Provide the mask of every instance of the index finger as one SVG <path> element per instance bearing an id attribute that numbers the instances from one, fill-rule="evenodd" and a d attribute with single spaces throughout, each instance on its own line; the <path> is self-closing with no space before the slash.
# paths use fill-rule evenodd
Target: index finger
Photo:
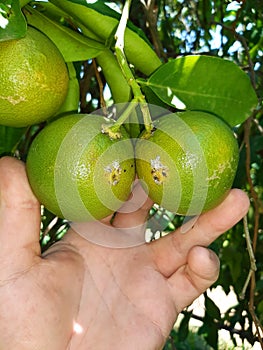
<path id="1" fill-rule="evenodd" d="M 244 217 L 248 210 L 249 206 L 249 200 L 246 194 L 242 191 L 238 189 L 232 189 L 229 193 L 225 200 L 217 207 L 201 215 L 195 222 L 192 228 L 185 233 L 179 228 L 174 232 L 152 243 L 152 248 L 153 258 L 157 267 L 161 273 L 168 277 L 180 266 L 186 263 L 189 251 L 195 246 L 202 246 L 207 247 L 223 233 L 232 227 Z"/>

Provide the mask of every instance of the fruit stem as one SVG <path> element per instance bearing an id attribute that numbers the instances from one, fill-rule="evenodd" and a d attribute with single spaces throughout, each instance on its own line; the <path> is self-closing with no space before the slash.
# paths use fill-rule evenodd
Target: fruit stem
<path id="1" fill-rule="evenodd" d="M 126 0 L 123 9 L 121 17 L 115 35 L 116 42 L 115 45 L 115 49 L 116 57 L 124 76 L 131 87 L 135 98 L 141 99 L 142 95 L 142 93 L 140 87 L 137 83 L 130 68 L 125 55 L 124 50 L 124 39 L 127 23 L 129 16 L 129 12 L 132 0 Z"/>
<path id="2" fill-rule="evenodd" d="M 145 101 L 140 103 L 140 107 L 143 117 L 145 129 L 144 138 L 147 138 L 151 136 L 154 130 L 154 126 L 151 117 L 150 112 L 148 106 L 148 105 L 145 100 L 143 100 Z"/>
<path id="3" fill-rule="evenodd" d="M 124 37 L 128 19 L 129 17 L 129 12 L 132 0 L 126 0 L 123 9 L 120 21 L 115 34 L 116 43 L 115 44 L 115 49 L 116 57 L 121 69 L 123 74 L 131 88 L 134 96 L 133 102 L 139 103 L 142 113 L 144 121 L 145 128 L 147 133 L 151 134 L 153 130 L 153 124 L 147 104 L 145 100 L 145 96 L 142 93 L 141 89 L 139 85 L 136 81 L 127 61 L 124 51 Z"/>
<path id="4" fill-rule="evenodd" d="M 122 53 L 124 54 L 124 39 L 125 31 L 129 17 L 129 13 L 132 0 L 126 0 L 124 5 L 121 17 L 115 34 L 116 43 L 115 44 L 115 48 L 119 48 Z"/>
<path id="5" fill-rule="evenodd" d="M 127 120 L 131 113 L 133 109 L 135 109 L 138 103 L 137 104 L 134 100 L 130 102 L 129 102 L 126 109 L 121 113 L 121 115 L 116 121 L 113 125 L 102 125 L 102 131 L 103 133 L 107 133 L 109 136 L 109 137 L 114 139 L 121 138 L 121 133 L 119 132 L 120 128 L 125 121 Z"/>

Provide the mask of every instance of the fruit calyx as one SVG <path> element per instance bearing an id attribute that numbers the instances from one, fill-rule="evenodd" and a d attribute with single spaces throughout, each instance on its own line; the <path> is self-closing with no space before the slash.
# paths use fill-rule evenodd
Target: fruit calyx
<path id="1" fill-rule="evenodd" d="M 121 177 L 122 169 L 120 164 L 119 161 L 116 160 L 104 168 L 105 172 L 105 176 L 106 176 L 110 185 L 115 186 L 119 183 Z"/>
<path id="2" fill-rule="evenodd" d="M 168 176 L 169 168 L 163 164 L 162 163 L 160 159 L 160 156 L 158 156 L 154 159 L 151 159 L 150 164 L 151 162 L 151 172 L 154 182 L 158 185 L 164 184 L 163 183 L 167 177 Z"/>
<path id="3" fill-rule="evenodd" d="M 107 124 L 102 124 L 101 128 L 101 132 L 108 135 L 110 139 L 121 139 L 122 137 L 122 135 L 120 131 L 119 130 L 119 126 L 115 127 L 117 126 L 115 124 L 105 125 Z"/>

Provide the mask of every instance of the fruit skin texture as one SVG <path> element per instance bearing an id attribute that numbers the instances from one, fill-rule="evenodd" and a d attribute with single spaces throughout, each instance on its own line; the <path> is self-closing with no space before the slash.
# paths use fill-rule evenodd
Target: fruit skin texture
<path id="1" fill-rule="evenodd" d="M 210 114 L 202 112 L 187 111 L 168 115 L 160 118 L 156 125 L 156 129 L 153 134 L 148 140 L 141 138 L 137 141 L 135 150 L 136 158 L 136 169 L 143 186 L 153 201 L 166 209 L 177 214 L 190 216 L 199 214 L 215 207 L 225 198 L 233 183 L 238 163 L 239 155 L 238 145 L 230 128 L 220 119 Z"/>
<path id="2" fill-rule="evenodd" d="M 60 52 L 50 39 L 34 28 L 28 27 L 27 33 L 25 37 L 21 39 L 0 42 L 0 60 L 1 64 L 0 77 L 0 124 L 8 126 L 19 127 L 23 127 L 39 123 L 53 116 L 59 109 L 66 97 L 68 88 L 68 73 L 66 65 Z"/>
<path id="3" fill-rule="evenodd" d="M 101 133 L 101 125 L 106 122 L 102 116 L 77 114 L 60 118 L 46 126 L 36 137 L 33 141 L 29 151 L 26 163 L 27 172 L 30 184 L 35 195 L 44 206 L 59 217 L 64 218 L 70 221 L 81 222 L 99 220 L 111 214 L 118 209 L 129 196 L 135 175 L 135 166 L 133 146 L 124 129 L 121 129 L 122 138 L 118 140 L 112 140 L 105 134 Z"/>

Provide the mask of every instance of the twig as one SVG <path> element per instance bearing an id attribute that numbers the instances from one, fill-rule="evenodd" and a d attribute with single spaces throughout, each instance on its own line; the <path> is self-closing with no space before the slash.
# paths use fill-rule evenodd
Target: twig
<path id="1" fill-rule="evenodd" d="M 244 139 L 246 150 L 246 174 L 248 183 L 253 201 L 254 209 L 255 210 L 254 217 L 255 217 L 254 228 L 253 242 L 252 247 L 253 245 L 253 251 L 257 250 L 256 249 L 257 241 L 258 237 L 259 219 L 259 205 L 258 196 L 254 188 L 254 187 L 250 172 L 251 155 L 250 142 L 250 137 L 251 123 L 253 119 L 253 116 L 252 116 L 246 120 L 245 124 L 244 135 Z"/>
<path id="2" fill-rule="evenodd" d="M 250 339 L 248 340 L 255 342 L 260 340 L 257 339 L 259 338 L 252 335 L 251 334 L 250 330 L 238 329 L 232 327 L 228 325 L 224 322 L 216 322 L 215 325 L 219 331 L 220 330 L 222 329 L 227 331 L 231 334 L 234 335 L 234 334 L 239 335 L 241 339 Z M 204 317 L 194 314 L 192 314 L 191 317 L 192 318 L 201 322 L 204 323 L 205 321 Z M 185 314 L 184 310 L 183 312 L 182 310 L 182 314 Z"/>
<path id="3" fill-rule="evenodd" d="M 87 107 L 87 103 L 86 100 L 87 94 L 90 90 L 91 84 L 91 80 L 94 75 L 94 69 L 93 65 L 89 65 L 88 62 L 84 62 L 83 65 L 84 69 L 84 73 L 82 78 L 80 82 L 80 108 L 81 112 L 87 112 L 86 107 Z"/>
<path id="4" fill-rule="evenodd" d="M 254 210 L 254 231 L 252 244 L 252 248 L 253 254 L 256 250 L 258 237 L 259 221 L 259 205 L 258 196 L 254 188 L 253 183 L 250 172 L 251 155 L 250 142 L 250 133 L 252 117 L 247 119 L 245 125 L 244 140 L 246 148 L 246 170 L 247 180 L 250 188 L 250 192 L 253 200 Z M 263 350 L 263 342 L 261 338 L 260 329 L 263 333 L 263 328 L 255 312 L 254 304 L 254 300 L 256 284 L 255 271 L 251 271 L 249 276 L 250 282 L 250 286 L 249 307 L 249 311 L 253 320 L 261 347 Z"/>
<path id="5" fill-rule="evenodd" d="M 131 3 L 131 0 L 126 0 L 118 27 L 117 28 L 115 36 L 116 41 L 115 45 L 115 49 L 116 57 L 124 76 L 131 88 L 134 96 L 133 102 L 139 103 L 141 110 L 143 116 L 146 133 L 150 135 L 153 129 L 153 125 L 148 106 L 145 100 L 145 96 L 142 93 L 141 89 L 139 85 L 136 81 L 127 61 L 124 51 L 124 39 L 125 31 L 127 23 L 129 16 L 129 11 Z"/>
<path id="6" fill-rule="evenodd" d="M 103 94 L 103 90 L 104 88 L 103 83 L 100 76 L 95 59 L 93 59 L 92 62 L 93 67 L 95 72 L 95 74 L 98 84 L 99 88 L 100 102 L 101 108 L 102 106 L 103 113 L 106 117 L 107 113 L 107 109 L 105 100 Z"/>
<path id="7" fill-rule="evenodd" d="M 158 7 L 155 3 L 155 0 L 149 0 L 147 4 L 144 0 L 141 0 L 149 28 L 149 30 L 153 44 L 153 45 L 158 56 L 165 59 L 166 60 L 167 58 L 165 54 L 161 40 L 160 40 L 157 28 L 157 12 Z"/>
<path id="8" fill-rule="evenodd" d="M 124 39 L 126 27 L 129 16 L 129 11 L 131 3 L 131 0 L 126 0 L 118 27 L 117 28 L 115 36 L 116 41 L 115 46 L 115 51 L 117 60 L 125 78 L 131 87 L 134 96 L 137 100 L 138 103 L 143 98 L 142 93 L 140 87 L 136 81 L 127 61 L 124 51 Z"/>
<path id="9" fill-rule="evenodd" d="M 256 328 L 256 332 L 257 334 L 258 340 L 260 343 L 261 349 L 263 349 L 263 338 L 262 340 L 263 329 L 262 325 L 255 312 L 254 305 L 254 291 L 256 282 L 255 278 L 255 274 L 254 272 L 251 276 L 251 289 L 253 286 L 252 293 L 250 293 L 249 310 L 250 313 L 253 320 L 254 324 Z"/>
<path id="10" fill-rule="evenodd" d="M 245 298 L 245 294 L 250 281 L 251 281 L 252 276 L 255 272 L 257 269 L 256 262 L 252 246 L 251 241 L 248 225 L 247 218 L 247 216 L 246 215 L 243 219 L 244 229 L 247 246 L 249 256 L 250 260 L 250 269 L 246 280 L 244 286 L 240 295 L 240 299 L 244 299 Z"/>
<path id="11" fill-rule="evenodd" d="M 122 15 L 115 35 L 116 40 L 115 49 L 116 47 L 119 48 L 124 54 L 124 39 L 125 31 L 129 17 L 129 12 L 131 4 L 131 0 L 126 0 L 122 11 Z"/>
<path id="12" fill-rule="evenodd" d="M 259 119 L 253 118 L 253 121 L 257 128 L 257 129 L 262 136 L 263 134 L 263 128 L 260 124 L 258 120 Z"/>

